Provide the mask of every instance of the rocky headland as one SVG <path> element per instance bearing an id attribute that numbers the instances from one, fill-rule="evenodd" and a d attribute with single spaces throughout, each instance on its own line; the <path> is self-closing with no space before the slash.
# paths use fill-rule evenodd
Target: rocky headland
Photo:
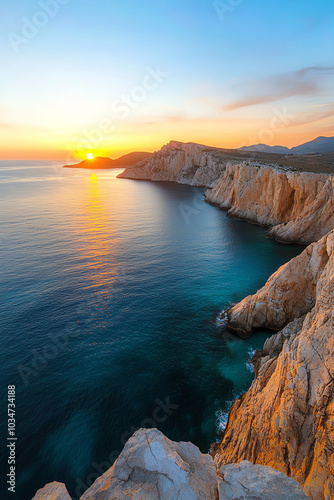
<path id="1" fill-rule="evenodd" d="M 156 430 L 139 430 L 128 442 L 115 464 L 85 492 L 81 500 L 134 499 L 138 500 L 255 499 L 276 500 L 308 497 L 317 500 L 334 500 L 334 221 L 333 198 L 334 175 L 323 173 L 296 171 L 295 166 L 278 162 L 277 155 L 218 149 L 194 144 L 184 144 L 173 141 L 150 158 L 124 171 L 119 177 L 157 181 L 169 181 L 208 187 L 205 200 L 226 210 L 229 215 L 268 227 L 268 235 L 281 241 L 308 244 L 301 254 L 280 268 L 258 292 L 226 311 L 228 327 L 242 337 L 250 336 L 255 328 L 267 328 L 276 332 L 254 356 L 255 378 L 249 390 L 232 404 L 226 429 L 220 443 L 213 445 L 212 456 L 204 455 L 191 443 L 173 443 Z M 37 493 L 33 500 L 51 499 L 69 500 L 64 484 L 52 483 Z"/>

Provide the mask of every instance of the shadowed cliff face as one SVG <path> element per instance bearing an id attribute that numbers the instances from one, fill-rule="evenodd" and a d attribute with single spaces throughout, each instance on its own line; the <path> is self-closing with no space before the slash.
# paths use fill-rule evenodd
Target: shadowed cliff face
<path id="1" fill-rule="evenodd" d="M 304 488 L 305 493 L 316 500 L 334 498 L 334 315 L 334 230 L 318 242 L 310 246 L 300 255 L 277 271 L 257 294 L 247 298 L 229 311 L 229 321 L 231 326 L 249 332 L 251 328 L 261 325 L 279 329 L 286 324 L 284 330 L 267 341 L 262 352 L 257 354 L 255 365 L 257 376 L 248 392 L 234 402 L 230 411 L 228 423 L 222 442 L 214 447 L 215 460 L 221 465 L 246 459 L 257 464 L 268 465 L 296 479 Z"/>

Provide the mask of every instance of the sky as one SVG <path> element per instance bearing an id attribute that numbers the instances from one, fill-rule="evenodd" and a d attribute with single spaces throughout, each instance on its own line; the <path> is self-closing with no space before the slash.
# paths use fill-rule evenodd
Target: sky
<path id="1" fill-rule="evenodd" d="M 87 153 L 115 158 L 132 151 L 155 151 L 171 140 L 231 148 L 260 143 L 293 147 L 322 135 L 334 136 L 334 2 L 330 0 L 224 0 L 218 1 L 196 0 L 49 0 L 1 0 L 0 33 L 0 58 L 2 75 L 0 81 L 0 159 L 63 159 L 67 161 L 85 157 Z"/>

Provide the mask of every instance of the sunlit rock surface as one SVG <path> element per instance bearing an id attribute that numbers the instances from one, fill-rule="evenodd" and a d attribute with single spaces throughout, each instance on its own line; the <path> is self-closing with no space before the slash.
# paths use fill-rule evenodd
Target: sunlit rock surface
<path id="1" fill-rule="evenodd" d="M 280 330 L 295 318 L 299 318 L 312 310 L 316 303 L 319 292 L 320 277 L 325 273 L 332 264 L 334 239 L 334 230 L 319 241 L 308 246 L 302 253 L 280 268 L 269 279 L 265 285 L 254 295 L 246 297 L 243 301 L 231 308 L 227 313 L 229 328 L 236 330 L 242 337 L 250 334 L 254 328 L 264 327 L 276 330 Z"/>
<path id="2" fill-rule="evenodd" d="M 214 463 L 211 456 L 201 454 L 198 448 L 190 443 L 175 443 L 166 438 L 162 433 L 155 429 L 149 430 L 141 429 L 130 439 L 113 467 L 97 480 L 82 497 L 81 500 L 102 500 L 111 499 L 115 500 L 135 498 L 139 500 L 174 500 L 178 498 L 184 500 L 195 500 L 218 499 L 218 480 Z"/>
<path id="3" fill-rule="evenodd" d="M 172 141 L 164 146 L 147 161 L 142 162 L 133 167 L 128 168 L 118 176 L 119 178 L 144 179 L 155 181 L 170 181 L 197 186 L 203 186 L 210 187 L 221 175 L 225 168 L 226 162 L 222 153 L 217 149 L 191 143 L 187 144 Z"/>

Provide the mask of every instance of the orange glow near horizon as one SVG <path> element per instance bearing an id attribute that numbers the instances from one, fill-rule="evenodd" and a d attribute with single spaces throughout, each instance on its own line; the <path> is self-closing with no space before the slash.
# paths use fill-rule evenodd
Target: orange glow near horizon
<path id="1" fill-rule="evenodd" d="M 143 122 L 138 131 L 138 123 L 125 123 L 110 137 L 104 137 L 101 143 L 93 144 L 88 141 L 84 144 L 82 140 L 82 132 L 44 133 L 38 132 L 34 129 L 17 127 L 2 127 L 0 141 L 0 158 L 4 160 L 59 160 L 65 165 L 100 156 L 110 157 L 114 159 L 131 152 L 140 151 L 153 152 L 158 150 L 165 144 L 172 140 L 183 142 L 192 142 L 210 146 L 235 149 L 242 146 L 261 143 L 265 143 L 271 146 L 278 145 L 290 147 L 299 145 L 312 140 L 321 135 L 328 136 L 334 135 L 333 130 L 327 120 L 322 120 L 312 123 L 292 125 L 271 131 L 268 125 L 268 121 L 262 118 L 249 118 L 212 120 L 208 119 L 178 120 L 167 120 L 159 122 Z"/>

